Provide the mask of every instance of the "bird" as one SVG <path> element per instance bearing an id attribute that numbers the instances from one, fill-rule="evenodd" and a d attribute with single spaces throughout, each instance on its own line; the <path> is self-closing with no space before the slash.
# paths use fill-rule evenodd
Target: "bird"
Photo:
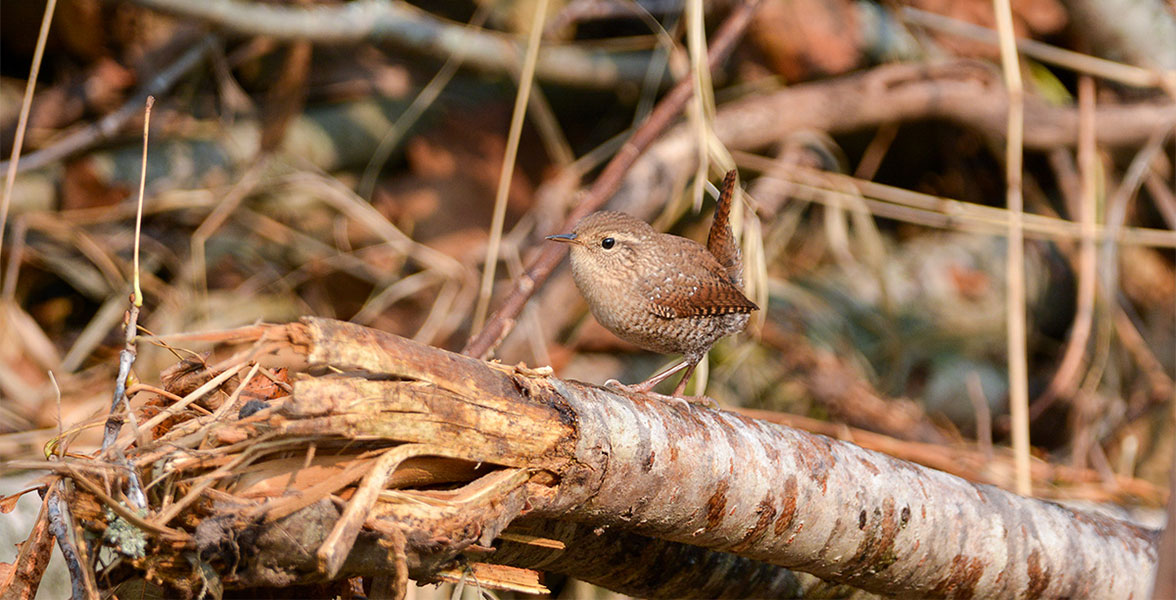
<path id="1" fill-rule="evenodd" d="M 600 211 L 587 215 L 574 226 L 571 233 L 547 236 L 547 240 L 569 244 L 572 277 L 597 321 L 618 336 L 646 350 L 664 354 L 682 354 L 682 361 L 636 385 L 624 385 L 611 379 L 606 385 L 639 394 L 652 394 L 653 387 L 680 371 L 685 371 L 670 398 L 710 402 L 704 398 L 683 398 L 685 387 L 696 366 L 718 339 L 744 330 L 752 312 L 759 309 L 742 291 L 742 260 L 728 221 L 738 173 L 733 169 L 726 174 L 705 247 L 692 239 L 656 231 L 648 223 L 620 211 Z"/>

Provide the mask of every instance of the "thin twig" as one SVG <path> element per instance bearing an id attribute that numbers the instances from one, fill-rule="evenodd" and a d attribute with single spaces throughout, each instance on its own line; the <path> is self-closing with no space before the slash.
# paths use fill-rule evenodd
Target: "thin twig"
<path id="1" fill-rule="evenodd" d="M 1105 228 L 1111 233 L 1118 232 L 1124 228 L 1130 202 L 1135 198 L 1145 176 L 1156 155 L 1163 150 L 1164 143 L 1176 130 L 1170 127 L 1156 129 L 1132 160 L 1115 192 L 1106 202 Z M 1117 296 L 1119 289 L 1119 265 L 1118 246 L 1110 237 L 1101 241 L 1102 245 L 1099 251 L 1098 265 L 1100 272 L 1098 292 L 1104 305 L 1110 307 L 1117 305 Z M 1101 324 L 1099 333 L 1106 335 L 1099 337 L 1109 342 L 1111 324 Z M 1094 378 L 1088 378 L 1086 385 L 1093 387 L 1095 383 Z M 1100 352 L 1104 355 L 1110 349 L 1099 347 Z"/>
<path id="2" fill-rule="evenodd" d="M 230 395 L 215 412 L 210 420 L 212 423 L 224 422 L 227 415 L 238 402 L 240 396 L 252 382 L 253 379 L 261 368 L 260 363 L 254 362 L 250 368 L 249 372 L 241 379 L 239 384 Z"/>
<path id="3" fill-rule="evenodd" d="M 155 101 L 154 97 L 149 95 L 145 101 L 142 161 L 141 175 L 139 184 L 133 247 L 133 302 L 135 306 L 141 308 L 143 303 L 143 297 L 140 285 L 140 246 L 143 208 L 146 178 L 151 110 Z"/>
<path id="4" fill-rule="evenodd" d="M 55 420 L 57 427 L 57 439 L 61 439 L 64 435 L 62 418 L 61 413 L 61 403 L 62 397 L 60 387 L 51 369 L 47 373 L 55 393 L 55 405 L 56 411 Z M 66 448 L 60 448 L 61 452 L 59 455 L 55 447 L 53 454 L 60 456 L 64 454 Z"/>
<path id="5" fill-rule="evenodd" d="M 1116 336 L 1122 345 L 1133 358 L 1142 370 L 1148 381 L 1152 397 L 1159 401 L 1168 400 L 1176 389 L 1176 382 L 1166 373 L 1163 365 L 1156 357 L 1134 323 L 1121 306 L 1116 306 L 1112 311 L 1112 320 Z"/>
<path id="6" fill-rule="evenodd" d="M 226 453 L 222 456 L 229 459 L 214 471 L 205 474 L 193 480 L 183 497 L 158 512 L 152 519 L 154 525 L 164 527 L 172 520 L 185 508 L 194 502 L 201 499 L 205 490 L 225 477 L 231 477 L 238 473 L 262 455 L 272 450 L 272 446 L 280 446 L 289 443 L 289 439 L 271 443 L 263 438 L 249 440 L 244 452 L 235 455 Z"/>
<path id="7" fill-rule="evenodd" d="M 27 243 L 28 220 L 22 216 L 14 220 L 13 231 L 12 251 L 9 255 L 3 278 L 3 284 L 0 288 L 0 300 L 14 303 L 16 284 L 22 263 L 24 251 Z M 0 253 L 2 253 L 3 235 L 4 225 L 0 221 Z"/>
<path id="8" fill-rule="evenodd" d="M 1154 205 L 1170 229 L 1176 230 L 1176 192 L 1168 188 L 1160 175 L 1154 172 L 1150 172 L 1145 180 L 1145 184 L 1152 197 Z"/>
<path id="9" fill-rule="evenodd" d="M 305 171 L 289 176 L 285 180 L 288 184 L 308 186 L 324 202 L 380 238 L 391 248 L 409 255 L 427 268 L 434 269 L 447 277 L 458 278 L 466 276 L 465 267 L 457 260 L 427 245 L 419 243 L 401 231 L 386 217 L 348 187 L 336 179 L 307 166 Z"/>
<path id="10" fill-rule="evenodd" d="M 859 197 L 876 216 L 929 226 L 1002 236 L 1006 234 L 1010 217 L 1007 208 L 980 205 L 855 178 L 845 175 L 792 164 L 786 169 L 779 168 L 771 158 L 735 151 L 739 165 L 764 172 L 761 178 L 773 179 L 791 184 L 790 192 L 796 199 L 851 208 Z M 1095 225 L 1095 240 L 1159 248 L 1176 248 L 1176 232 L 1170 230 L 1124 226 L 1113 231 L 1103 225 Z M 1023 225 L 1025 235 L 1041 239 L 1079 239 L 1083 236 L 1079 223 L 1040 214 L 1025 214 Z M 842 183 L 853 184 L 843 188 Z"/>
<path id="11" fill-rule="evenodd" d="M 568 229 L 581 218 L 600 208 L 615 193 L 628 169 L 676 117 L 690 97 L 693 85 L 691 79 L 684 79 L 670 91 L 654 110 L 644 124 L 635 131 L 600 174 L 591 187 L 565 221 L 564 230 Z M 537 288 L 544 284 L 567 251 L 566 244 L 546 244 L 499 308 L 483 329 L 466 344 L 463 354 L 481 357 L 488 355 L 510 330 L 525 304 Z M 747 26 L 758 3 L 753 0 L 738 3 L 715 34 L 708 53 L 710 69 L 714 69 L 729 54 Z"/>
<path id="12" fill-rule="evenodd" d="M 63 372 L 68 373 L 76 372 L 81 366 L 84 361 L 95 349 L 104 344 L 110 331 L 121 323 L 125 316 L 126 307 L 123 303 L 127 301 L 128 295 L 128 289 L 124 285 L 122 289 L 116 290 L 109 294 L 77 336 L 72 345 L 62 359 L 60 365 Z"/>
<path id="13" fill-rule="evenodd" d="M 196 389 L 185 396 L 183 400 L 170 405 L 142 425 L 141 429 L 148 431 L 152 429 L 164 420 L 173 416 L 188 405 L 219 386 L 244 368 L 247 364 L 244 363 L 228 368 Z"/>
<path id="14" fill-rule="evenodd" d="M 865 150 L 853 173 L 854 178 L 869 180 L 875 176 L 883 160 L 896 137 L 899 130 L 899 125 L 895 123 L 887 123 L 878 128 Z"/>
<path id="15" fill-rule="evenodd" d="M 990 408 L 980 375 L 977 371 L 973 370 L 967 373 L 966 384 L 967 394 L 973 405 L 975 423 L 976 421 L 975 436 L 978 445 L 986 460 L 991 461 L 993 457 L 992 421 Z"/>
<path id="16" fill-rule="evenodd" d="M 1080 239 L 1077 275 L 1078 283 L 1077 306 L 1071 331 L 1063 356 L 1046 392 L 1031 406 L 1030 419 L 1036 419 L 1058 397 L 1067 397 L 1075 391 L 1079 378 L 1078 371 L 1086 352 L 1092 328 L 1097 277 L 1097 259 L 1095 244 L 1095 231 L 1097 204 L 1096 152 L 1094 135 L 1095 115 L 1095 83 L 1088 75 L 1079 79 L 1078 93 L 1079 107 L 1079 135 L 1078 148 L 1081 189 L 1077 215 L 1083 235 Z"/>
<path id="17" fill-rule="evenodd" d="M 248 167 L 240 178 L 215 206 L 189 237 L 190 255 L 181 272 L 181 279 L 194 288 L 196 315 L 205 316 L 208 309 L 206 247 L 207 242 L 215 232 L 219 230 L 246 197 L 254 191 L 261 178 L 268 160 L 268 156 L 262 156 Z"/>
<path id="18" fill-rule="evenodd" d="M 439 96 L 465 61 L 470 45 L 467 40 L 475 31 L 480 29 L 490 14 L 490 4 L 480 4 L 463 31 L 454 51 L 448 55 L 443 65 L 388 129 L 379 143 L 363 172 L 357 190 L 360 196 L 370 201 L 379 175 L 385 164 L 404 136 Z"/>
<path id="19" fill-rule="evenodd" d="M 155 100 L 152 96 L 148 96 L 145 101 L 142 162 L 135 232 L 134 259 L 134 271 L 133 275 L 134 287 L 131 298 L 131 306 L 127 313 L 125 324 L 124 347 L 119 356 L 119 369 L 109 415 L 105 425 L 101 450 L 104 453 L 112 447 L 117 438 L 124 419 L 118 412 L 119 404 L 126 399 L 126 389 L 131 367 L 137 356 L 137 348 L 135 344 L 138 317 L 142 304 L 142 293 L 139 287 L 139 245 L 143 199 L 145 186 L 150 119 L 150 112 Z M 127 414 L 132 412 L 127 398 Z"/>
<path id="20" fill-rule="evenodd" d="M 540 86 L 532 86 L 528 109 L 532 124 L 553 167 L 562 168 L 574 162 L 575 156 L 570 143 L 560 124 L 553 107 L 546 94 Z"/>
<path id="21" fill-rule="evenodd" d="M 128 310 L 125 324 L 124 348 L 120 352 L 119 369 L 109 415 L 106 421 L 101 449 L 103 453 L 109 449 L 117 438 L 123 422 L 123 418 L 118 412 L 119 405 L 126 396 L 125 392 L 131 368 L 137 355 L 137 350 L 135 343 L 137 321 L 140 309 L 132 303 L 132 307 Z"/>
<path id="22" fill-rule="evenodd" d="M 704 19 L 704 12 L 701 0 L 685 0 L 685 9 L 687 46 L 690 62 L 690 76 L 694 81 L 691 102 L 687 110 L 687 116 L 696 137 L 695 150 L 695 168 L 690 197 L 695 211 L 700 210 L 707 181 L 711 141 L 714 136 L 712 127 L 715 111 L 713 93 L 711 86 L 710 70 L 707 64 Z M 725 169 L 729 169 L 732 165 L 720 165 Z"/>
<path id="23" fill-rule="evenodd" d="M 77 547 L 74 542 L 72 521 L 68 508 L 61 498 L 63 482 L 59 480 L 51 485 L 48 497 L 46 500 L 50 531 L 54 536 L 65 560 L 70 575 L 73 600 L 88 599 L 95 599 L 99 597 L 88 566 L 84 564 Z"/>
<path id="24" fill-rule="evenodd" d="M 101 486 L 85 477 L 79 470 L 69 463 L 64 463 L 63 467 L 70 473 L 70 480 L 79 485 L 94 496 L 105 506 L 115 513 L 140 529 L 162 535 L 174 540 L 185 540 L 190 539 L 186 531 L 170 528 L 147 521 L 128 508 L 122 503 L 110 496 Z"/>

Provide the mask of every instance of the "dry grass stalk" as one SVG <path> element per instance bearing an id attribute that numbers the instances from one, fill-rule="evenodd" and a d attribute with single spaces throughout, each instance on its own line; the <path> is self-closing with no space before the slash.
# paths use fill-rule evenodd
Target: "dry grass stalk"
<path id="1" fill-rule="evenodd" d="M 994 0 L 1003 74 L 1008 96 L 1007 108 L 1006 163 L 1006 198 L 1009 217 L 1007 240 L 1007 355 L 1010 394 L 1009 403 L 1012 422 L 1012 443 L 1016 460 L 1016 490 L 1022 494 L 1031 494 L 1027 340 L 1025 273 L 1023 175 L 1025 96 L 1013 29 L 1010 0 Z"/>
<path id="2" fill-rule="evenodd" d="M 0 198 L 0 248 L 3 248 L 4 233 L 7 228 L 8 214 L 18 165 L 26 127 L 28 122 L 33 96 L 50 27 L 55 10 L 56 0 L 48 0 L 45 7 L 25 91 L 23 97 L 10 160 L 7 164 L 3 194 Z"/>

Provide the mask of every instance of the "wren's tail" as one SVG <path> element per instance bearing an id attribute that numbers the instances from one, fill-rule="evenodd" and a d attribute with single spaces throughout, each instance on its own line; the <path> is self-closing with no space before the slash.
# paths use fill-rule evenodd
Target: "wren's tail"
<path id="1" fill-rule="evenodd" d="M 725 175 L 707 240 L 707 248 L 711 253 L 726 270 L 729 282 L 742 288 L 742 263 L 739 249 L 730 226 L 729 216 L 737 183 L 737 171 L 733 169 Z"/>

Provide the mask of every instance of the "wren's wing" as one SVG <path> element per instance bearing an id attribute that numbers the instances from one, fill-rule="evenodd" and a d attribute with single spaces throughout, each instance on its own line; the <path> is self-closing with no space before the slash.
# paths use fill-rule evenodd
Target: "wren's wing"
<path id="1" fill-rule="evenodd" d="M 726 279 L 736 286 L 740 286 L 742 282 L 742 266 L 740 252 L 729 223 L 729 215 L 733 202 L 735 189 L 737 184 L 737 171 L 733 169 L 725 174 L 720 195 L 718 199 L 707 241 L 707 248 L 723 268 Z"/>
<path id="2" fill-rule="evenodd" d="M 715 285 L 706 285 L 672 291 L 669 295 L 663 294 L 661 298 L 652 300 L 649 309 L 657 316 L 668 319 L 698 316 L 711 316 L 736 313 L 749 313 L 759 308 L 739 290 L 730 284 L 725 282 Z"/>
<path id="3" fill-rule="evenodd" d="M 649 299 L 648 308 L 653 314 L 666 319 L 698 316 L 709 316 L 736 313 L 748 313 L 758 309 L 757 305 L 747 298 L 740 289 L 727 279 L 726 269 L 699 245 L 691 241 L 667 235 L 663 240 L 675 246 L 681 246 L 678 250 L 691 258 L 687 260 L 666 261 L 666 267 L 644 282 L 643 294 Z"/>

